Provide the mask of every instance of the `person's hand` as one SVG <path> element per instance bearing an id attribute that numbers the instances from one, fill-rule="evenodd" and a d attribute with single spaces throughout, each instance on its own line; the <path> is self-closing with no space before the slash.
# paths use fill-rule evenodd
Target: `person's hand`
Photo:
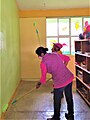
<path id="1" fill-rule="evenodd" d="M 42 82 L 37 82 L 36 86 L 36 90 L 37 89 L 40 87 L 41 83 Z"/>

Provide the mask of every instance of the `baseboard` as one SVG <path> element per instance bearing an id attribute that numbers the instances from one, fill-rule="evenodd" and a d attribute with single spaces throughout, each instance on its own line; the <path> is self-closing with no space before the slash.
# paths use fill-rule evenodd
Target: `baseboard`
<path id="1" fill-rule="evenodd" d="M 22 81 L 23 80 L 20 80 L 12 96 L 9 102 L 8 101 L 8 106 L 7 111 L 9 107 L 12 102 L 13 98 L 14 98 L 18 88 Z M 0 120 L 4 120 L 5 114 L 6 114 L 6 110 L 5 112 L 1 114 L 1 116 Z"/>

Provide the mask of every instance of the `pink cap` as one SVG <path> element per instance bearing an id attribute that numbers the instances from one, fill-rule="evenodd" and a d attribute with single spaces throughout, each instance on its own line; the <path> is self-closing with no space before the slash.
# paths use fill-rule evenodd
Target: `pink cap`
<path id="1" fill-rule="evenodd" d="M 65 44 L 66 46 L 65 42 L 64 44 L 57 43 L 54 43 L 54 45 L 61 49 Z"/>

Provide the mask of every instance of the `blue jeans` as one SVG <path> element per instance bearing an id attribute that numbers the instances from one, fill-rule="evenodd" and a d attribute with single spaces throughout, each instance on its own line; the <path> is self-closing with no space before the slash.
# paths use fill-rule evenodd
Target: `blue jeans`
<path id="1" fill-rule="evenodd" d="M 71 83 L 66 86 L 62 88 L 56 88 L 58 89 L 54 88 L 54 116 L 55 118 L 59 118 L 60 116 L 61 100 L 63 92 L 64 91 L 67 104 L 67 106 L 68 114 L 73 115 L 74 114 L 73 103 L 72 89 L 72 83 Z"/>

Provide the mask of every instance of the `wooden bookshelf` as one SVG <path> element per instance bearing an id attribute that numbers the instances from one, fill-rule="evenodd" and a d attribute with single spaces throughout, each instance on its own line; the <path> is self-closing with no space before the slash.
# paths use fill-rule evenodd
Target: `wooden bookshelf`
<path id="1" fill-rule="evenodd" d="M 83 40 L 76 40 L 75 43 L 75 63 L 76 77 L 76 87 L 77 91 L 80 95 L 90 107 L 90 39 L 87 40 L 87 39 Z"/>

